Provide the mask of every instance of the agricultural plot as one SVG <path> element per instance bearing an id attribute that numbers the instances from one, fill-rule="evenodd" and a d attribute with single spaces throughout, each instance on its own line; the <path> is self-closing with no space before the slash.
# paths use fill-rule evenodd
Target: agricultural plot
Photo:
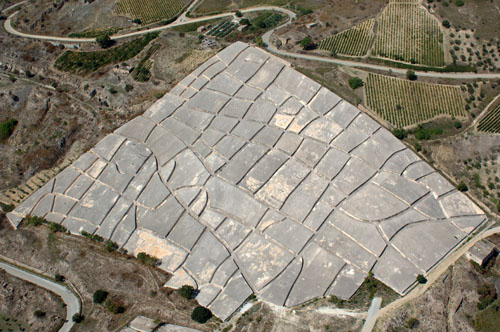
<path id="1" fill-rule="evenodd" d="M 115 10 L 118 15 L 122 15 L 130 17 L 134 19 L 139 19 L 143 25 L 163 20 L 167 20 L 176 16 L 183 8 L 189 4 L 190 0 L 147 0 L 143 1 L 129 0 L 119 0 L 116 5 L 116 9 Z"/>
<path id="2" fill-rule="evenodd" d="M 444 65 L 444 55 L 442 47 L 443 36 L 438 21 L 429 14 L 425 8 L 416 3 L 407 3 L 391 2 L 384 10 L 377 21 L 378 25 L 378 32 L 372 52 L 373 55 L 396 60 L 437 67 Z"/>
<path id="3" fill-rule="evenodd" d="M 466 117 L 465 101 L 460 88 L 457 86 L 451 86 L 425 83 L 415 82 L 374 74 L 369 74 L 366 84 L 366 100 L 368 107 L 374 111 L 385 120 L 389 122 L 396 127 L 406 127 L 427 121 L 441 115 L 447 115 L 455 117 Z"/>
<path id="4" fill-rule="evenodd" d="M 229 34 L 232 31 L 239 25 L 235 23 L 227 20 L 224 20 L 219 23 L 207 32 L 208 37 L 209 36 L 213 36 L 217 37 L 222 38 Z"/>
<path id="5" fill-rule="evenodd" d="M 359 24 L 350 29 L 344 31 L 329 37 L 321 41 L 318 46 L 321 49 L 330 51 L 336 54 L 352 56 L 362 56 L 366 55 L 374 38 L 374 34 L 373 30 L 375 23 L 375 19 L 370 19 Z"/>
<path id="6" fill-rule="evenodd" d="M 478 131 L 489 133 L 500 133 L 500 104 L 488 111 L 486 115 L 479 121 L 478 128 L 477 126 Z"/>
<path id="7" fill-rule="evenodd" d="M 350 29 L 326 38 L 319 43 L 319 48 L 341 55 L 354 56 L 364 56 L 369 52 L 374 56 L 410 63 L 436 67 L 444 66 L 444 54 L 442 46 L 443 36 L 439 22 L 416 0 L 391 0 L 382 13 L 375 19 L 370 19 L 359 24 Z"/>
<path id="8" fill-rule="evenodd" d="M 142 60 L 139 63 L 132 73 L 132 76 L 136 81 L 143 82 L 149 81 L 151 77 L 151 72 L 152 62 L 150 59 L 153 54 L 161 47 L 160 44 L 155 43 L 147 50 L 146 54 Z"/>

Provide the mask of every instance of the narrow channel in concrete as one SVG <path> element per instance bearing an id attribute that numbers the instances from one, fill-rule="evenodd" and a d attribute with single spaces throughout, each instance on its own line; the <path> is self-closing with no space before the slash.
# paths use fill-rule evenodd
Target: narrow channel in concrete
<path id="1" fill-rule="evenodd" d="M 382 300 L 382 298 L 378 297 L 377 297 L 373 299 L 370 307 L 368 313 L 365 323 L 361 331 L 362 332 L 371 332 L 375 324 L 377 316 L 377 314 L 381 306 Z"/>

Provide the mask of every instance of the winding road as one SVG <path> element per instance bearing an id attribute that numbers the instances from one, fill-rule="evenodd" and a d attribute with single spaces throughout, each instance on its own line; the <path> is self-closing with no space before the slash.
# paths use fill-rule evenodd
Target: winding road
<path id="1" fill-rule="evenodd" d="M 72 320 L 73 314 L 80 313 L 81 307 L 81 303 L 77 296 L 71 291 L 67 287 L 44 278 L 40 276 L 26 271 L 9 264 L 0 261 L 0 269 L 4 270 L 8 273 L 16 277 L 37 285 L 50 291 L 60 296 L 66 305 L 67 314 L 66 315 L 66 321 L 60 329 L 59 332 L 69 332 L 75 323 Z"/>
<path id="2" fill-rule="evenodd" d="M 390 314 L 403 305 L 423 294 L 451 265 L 463 255 L 477 242 L 491 235 L 500 233 L 500 226 L 479 233 L 468 242 L 455 250 L 427 275 L 428 282 L 422 285 L 418 285 L 405 296 L 389 304 L 378 312 L 374 309 L 370 316 L 370 322 L 363 331 L 370 331 L 375 321 Z M 293 58 L 328 63 L 336 65 L 381 71 L 389 73 L 406 74 L 406 69 L 397 68 L 381 65 L 372 64 L 349 60 L 345 60 L 284 51 L 277 48 L 271 41 L 272 34 L 277 30 L 292 23 L 296 16 L 294 12 L 284 8 L 273 6 L 259 6 L 240 10 L 244 13 L 263 11 L 278 11 L 288 16 L 289 20 L 284 24 L 265 33 L 262 38 L 268 50 L 278 55 Z M 9 273 L 48 289 L 61 296 L 68 306 L 67 316 L 68 320 L 60 331 L 69 331 L 73 323 L 71 319 L 73 314 L 80 311 L 80 303 L 77 297 L 65 287 L 7 264 L 0 262 L 0 268 L 4 269 Z M 153 32 L 161 31 L 179 26 L 216 19 L 235 15 L 233 11 L 220 14 L 195 18 L 188 18 L 184 12 L 175 22 L 167 25 L 119 35 L 115 35 L 110 38 L 116 40 L 138 36 Z M 95 42 L 95 38 L 77 38 L 50 36 L 23 33 L 15 29 L 12 25 L 12 19 L 18 14 L 17 10 L 5 20 L 4 27 L 7 32 L 18 37 L 72 43 L 86 43 Z M 459 79 L 500 79 L 500 73 L 467 73 L 461 72 L 451 73 L 416 71 L 417 75 L 423 77 Z M 27 2 L 23 1 L 3 11 L 3 13 Z M 187 9 L 194 8 L 196 1 Z"/>
<path id="3" fill-rule="evenodd" d="M 322 62 L 343 66 L 374 70 L 390 73 L 406 74 L 407 70 L 388 66 L 372 64 L 349 60 L 338 59 L 298 53 L 283 51 L 275 47 L 271 41 L 271 37 L 274 31 L 290 24 L 297 15 L 292 11 L 284 8 L 273 6 L 259 6 L 239 10 L 243 13 L 262 11 L 278 11 L 288 16 L 289 20 L 284 24 L 269 31 L 263 35 L 262 39 L 269 51 L 282 56 L 299 59 Z M 185 12 L 174 22 L 163 26 L 112 36 L 111 39 L 116 40 L 138 36 L 153 32 L 161 31 L 178 26 L 221 18 L 230 16 L 234 16 L 234 12 L 229 12 L 213 15 L 194 18 L 187 17 Z M 95 38 L 77 38 L 50 36 L 24 33 L 17 30 L 12 26 L 12 20 L 20 11 L 16 11 L 7 18 L 4 23 L 5 30 L 9 33 L 20 37 L 41 40 L 46 40 L 73 43 L 84 43 L 95 42 Z M 465 79 L 500 79 L 500 73 L 482 73 L 446 72 L 416 71 L 417 76 L 436 78 Z M 189 6 L 188 10 L 194 7 L 196 1 Z M 11 10 L 22 3 L 7 8 Z"/>

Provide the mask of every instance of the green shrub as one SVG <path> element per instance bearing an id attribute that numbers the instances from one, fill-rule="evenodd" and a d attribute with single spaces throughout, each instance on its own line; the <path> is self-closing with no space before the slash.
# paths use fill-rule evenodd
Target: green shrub
<path id="1" fill-rule="evenodd" d="M 187 299 L 189 299 L 193 298 L 195 291 L 195 290 L 192 286 L 188 285 L 183 285 L 182 287 L 178 289 L 178 293 L 183 297 Z"/>
<path id="2" fill-rule="evenodd" d="M 415 144 L 414 142 L 414 147 L 417 152 L 418 152 L 422 151 L 422 147 L 420 143 L 416 142 Z"/>
<path id="3" fill-rule="evenodd" d="M 98 242 L 104 242 L 104 238 L 96 234 L 92 234 L 85 231 L 81 231 L 81 235 L 85 237 L 90 239 L 91 240 Z"/>
<path id="4" fill-rule="evenodd" d="M 44 218 L 36 216 L 27 215 L 24 219 L 24 222 L 32 226 L 38 226 L 45 223 L 49 223 Z"/>
<path id="5" fill-rule="evenodd" d="M 142 263 L 146 265 L 155 266 L 159 265 L 160 261 L 159 259 L 144 252 L 140 252 L 137 256 L 137 259 Z"/>
<path id="6" fill-rule="evenodd" d="M 46 313 L 44 311 L 40 310 L 36 310 L 34 313 L 34 316 L 38 318 L 41 318 L 46 316 Z"/>
<path id="7" fill-rule="evenodd" d="M 406 75 L 409 80 L 413 81 L 417 79 L 417 75 L 416 75 L 414 70 L 410 69 L 408 70 Z"/>
<path id="8" fill-rule="evenodd" d="M 107 48 L 111 47 L 114 43 L 113 39 L 112 41 L 109 34 L 107 33 L 103 33 L 105 34 L 100 34 L 100 35 L 96 37 L 96 41 L 99 45 L 99 46 L 103 48 Z"/>
<path id="9" fill-rule="evenodd" d="M 57 223 L 51 222 L 50 224 L 50 228 L 51 232 L 55 233 L 56 232 L 65 232 L 68 230 L 65 227 Z"/>
<path id="10" fill-rule="evenodd" d="M 495 286 L 488 284 L 482 284 L 478 287 L 477 292 L 479 296 L 479 301 L 477 304 L 477 306 L 479 310 L 483 310 L 485 309 L 496 300 L 497 296 L 495 288 Z"/>
<path id="11" fill-rule="evenodd" d="M 361 78 L 357 77 L 351 77 L 348 82 L 350 87 L 353 89 L 355 89 L 363 86 L 364 84 L 363 80 Z"/>
<path id="12" fill-rule="evenodd" d="M 105 304 L 106 307 L 108 311 L 113 313 L 114 314 L 119 314 L 125 312 L 125 308 L 122 306 L 111 300 L 107 300 Z"/>
<path id="13" fill-rule="evenodd" d="M 54 277 L 55 281 L 58 282 L 63 282 L 65 281 L 65 277 L 63 275 L 56 273 Z"/>
<path id="14" fill-rule="evenodd" d="M 427 280 L 423 275 L 419 274 L 416 279 L 417 279 L 417 282 L 421 284 L 425 284 L 427 281 Z"/>
<path id="15" fill-rule="evenodd" d="M 7 121 L 3 122 L 0 123 L 0 140 L 4 140 L 10 137 L 13 132 L 15 127 L 18 123 L 19 122 L 15 119 L 8 119 Z"/>
<path id="16" fill-rule="evenodd" d="M 0 208 L 3 212 L 7 213 L 13 211 L 15 207 L 13 204 L 7 204 L 0 202 Z"/>
<path id="17" fill-rule="evenodd" d="M 103 303 L 106 299 L 108 295 L 108 292 L 103 290 L 96 290 L 93 295 L 93 302 L 99 304 Z"/>
<path id="18" fill-rule="evenodd" d="M 404 324 L 404 327 L 412 329 L 417 327 L 419 323 L 419 320 L 417 318 L 413 317 L 407 319 Z"/>
<path id="19" fill-rule="evenodd" d="M 402 128 L 396 128 L 392 130 L 393 135 L 397 138 L 399 139 L 403 139 L 407 137 L 408 135 L 407 131 Z"/>
<path id="20" fill-rule="evenodd" d="M 462 192 L 468 191 L 468 186 L 462 181 L 457 185 L 457 189 Z"/>
<path id="21" fill-rule="evenodd" d="M 191 319 L 192 319 L 197 322 L 202 324 L 209 320 L 212 316 L 212 312 L 210 310 L 206 308 L 201 306 L 196 306 L 191 315 Z"/>
<path id="22" fill-rule="evenodd" d="M 118 249 L 118 245 L 115 242 L 111 241 L 106 241 L 105 245 L 105 249 L 107 252 L 111 252 L 116 250 Z"/>
<path id="23" fill-rule="evenodd" d="M 72 321 L 78 324 L 82 322 L 84 320 L 84 316 L 82 314 L 78 313 L 77 313 L 72 316 Z"/>

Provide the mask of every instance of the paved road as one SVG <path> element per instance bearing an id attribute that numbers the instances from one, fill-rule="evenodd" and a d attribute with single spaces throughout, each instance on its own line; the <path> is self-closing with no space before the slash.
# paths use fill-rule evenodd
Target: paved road
<path id="1" fill-rule="evenodd" d="M 368 311 L 368 314 L 362 329 L 361 332 L 371 332 L 375 324 L 377 317 L 378 312 L 381 306 L 382 300 L 383 299 L 379 297 L 375 297 L 372 301 L 371 305 Z"/>
<path id="2" fill-rule="evenodd" d="M 9 7 L 6 8 L 2 10 L 0 10 L 0 13 L 5 13 L 15 8 L 28 2 L 28 0 L 24 0 L 26 1 L 22 1 L 18 3 L 14 4 Z"/>
<path id="3" fill-rule="evenodd" d="M 0 268 L 4 270 L 9 274 L 37 285 L 54 293 L 61 297 L 66 304 L 67 313 L 66 316 L 66 321 L 59 331 L 60 332 L 69 332 L 73 326 L 72 316 L 76 313 L 80 313 L 81 305 L 79 300 L 76 295 L 63 285 L 51 281 L 35 274 L 33 274 L 9 264 L 0 261 Z"/>
<path id="4" fill-rule="evenodd" d="M 365 63 L 355 61 L 330 58 L 312 55 L 302 54 L 278 50 L 270 41 L 273 32 L 291 23 L 292 19 L 296 17 L 295 13 L 287 9 L 274 6 L 259 6 L 239 10 L 243 13 L 268 10 L 279 11 L 289 16 L 289 20 L 284 24 L 270 31 L 263 35 L 263 40 L 267 45 L 268 50 L 279 55 L 294 58 L 328 63 L 358 68 L 376 70 L 401 74 L 406 74 L 407 70 L 388 66 Z M 231 16 L 234 16 L 234 12 L 228 12 L 220 14 L 195 18 L 187 18 L 185 11 L 176 21 L 170 24 L 154 28 L 118 35 L 111 36 L 111 39 L 116 40 L 143 35 L 152 32 L 162 31 L 174 27 L 199 22 Z M 15 12 L 7 18 L 4 23 L 4 27 L 7 32 L 20 37 L 43 40 L 49 40 L 62 42 L 79 43 L 95 42 L 95 38 L 76 38 L 49 36 L 23 33 L 13 28 L 11 23 L 12 19 L 19 12 Z M 417 76 L 439 78 L 464 79 L 500 79 L 500 73 L 450 73 L 432 72 L 416 71 Z M 197 1 L 194 1 L 188 9 L 193 8 Z"/>

